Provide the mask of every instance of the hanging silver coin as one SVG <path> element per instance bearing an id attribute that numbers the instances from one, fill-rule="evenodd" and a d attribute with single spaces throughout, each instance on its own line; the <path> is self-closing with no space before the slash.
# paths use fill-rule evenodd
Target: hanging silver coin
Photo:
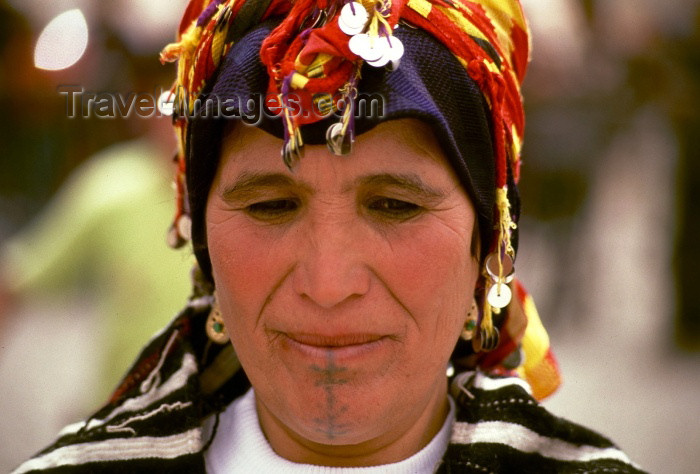
<path id="1" fill-rule="evenodd" d="M 390 63 L 391 63 L 391 70 L 397 69 L 401 58 L 404 53 L 404 47 L 402 43 L 398 38 L 382 36 L 376 40 L 377 44 L 375 48 L 382 52 L 382 56 L 375 60 L 367 60 L 368 64 L 375 67 L 382 67 Z"/>
<path id="2" fill-rule="evenodd" d="M 361 33 L 365 28 L 369 15 L 364 7 L 359 2 L 351 2 L 342 7 L 338 22 L 341 31 L 351 36 Z"/>
<path id="3" fill-rule="evenodd" d="M 485 267 L 487 272 L 494 283 L 498 283 L 499 275 L 498 254 L 494 252 L 486 256 Z M 515 272 L 513 258 L 506 253 L 502 259 L 502 266 L 504 279 L 503 283 L 509 283 L 513 280 Z"/>
<path id="4" fill-rule="evenodd" d="M 177 230 L 179 234 L 183 239 L 187 240 L 191 240 L 191 235 L 192 223 L 191 219 L 187 214 L 183 214 L 177 221 Z"/>
<path id="5" fill-rule="evenodd" d="M 389 51 L 389 57 L 391 61 L 397 61 L 401 59 L 405 51 L 404 45 L 398 37 L 392 36 L 390 39 L 386 38 Z"/>
<path id="6" fill-rule="evenodd" d="M 332 125 L 327 129 L 326 136 L 327 145 L 329 149 L 333 154 L 341 156 L 347 155 L 351 153 L 354 140 L 353 134 L 350 129 L 346 130 L 346 133 L 343 133 L 343 124 L 339 122 Z"/>
<path id="7" fill-rule="evenodd" d="M 498 346 L 500 339 L 500 334 L 498 328 L 494 327 L 488 330 L 482 328 L 480 332 L 480 350 L 488 352 L 494 350 Z"/>
<path id="8" fill-rule="evenodd" d="M 349 49 L 355 54 L 368 62 L 379 60 L 384 54 L 387 42 L 380 41 L 381 38 L 370 39 L 369 35 L 363 33 L 354 35 L 349 41 Z"/>
<path id="9" fill-rule="evenodd" d="M 382 67 L 388 64 L 390 60 L 388 56 L 389 55 L 385 53 L 376 60 L 371 60 L 373 61 L 367 60 L 366 62 L 372 66 L 375 67 Z"/>
<path id="10" fill-rule="evenodd" d="M 512 293 L 509 287 L 505 284 L 494 284 L 489 290 L 487 296 L 487 301 L 492 307 L 500 309 L 506 307 L 510 302 L 512 297 Z"/>
<path id="11" fill-rule="evenodd" d="M 392 72 L 398 69 L 400 64 L 400 60 L 392 60 L 386 65 L 386 69 L 391 72 Z"/>
<path id="12" fill-rule="evenodd" d="M 182 247 L 186 242 L 180 235 L 175 225 L 172 225 L 169 229 L 166 238 L 167 244 L 172 248 L 176 249 Z"/>
<path id="13" fill-rule="evenodd" d="M 315 9 L 302 23 L 301 28 L 300 26 L 299 31 L 303 31 L 310 28 L 312 29 L 321 27 L 325 24 L 328 17 L 326 10 L 322 9 Z"/>
<path id="14" fill-rule="evenodd" d="M 303 145 L 299 146 L 295 140 L 291 140 L 284 145 L 282 151 L 282 155 L 283 161 L 289 170 L 292 170 L 294 167 L 303 156 Z"/>

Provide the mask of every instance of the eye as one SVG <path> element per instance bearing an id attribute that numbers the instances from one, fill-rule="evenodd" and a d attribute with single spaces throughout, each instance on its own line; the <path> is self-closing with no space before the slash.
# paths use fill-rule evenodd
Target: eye
<path id="1" fill-rule="evenodd" d="M 377 197 L 372 199 L 368 202 L 367 207 L 371 213 L 379 215 L 384 218 L 400 220 L 406 220 L 416 216 L 422 212 L 423 208 L 417 204 L 397 199 L 384 197 Z"/>
<path id="2" fill-rule="evenodd" d="M 263 201 L 251 204 L 246 207 L 245 210 L 249 215 L 258 220 L 272 222 L 282 220 L 293 215 L 300 208 L 300 203 L 294 199 L 275 199 L 273 200 Z"/>

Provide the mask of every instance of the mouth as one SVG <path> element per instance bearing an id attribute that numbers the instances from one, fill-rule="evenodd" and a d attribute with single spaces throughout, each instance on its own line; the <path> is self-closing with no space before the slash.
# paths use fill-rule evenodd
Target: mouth
<path id="1" fill-rule="evenodd" d="M 384 336 L 373 334 L 365 334 L 361 333 L 355 334 L 343 334 L 330 336 L 317 334 L 293 333 L 285 333 L 284 335 L 290 339 L 301 344 L 316 347 L 334 348 L 341 347 L 365 344 L 375 342 Z"/>
<path id="2" fill-rule="evenodd" d="M 337 359 L 349 360 L 366 356 L 383 348 L 389 342 L 390 336 L 362 333 L 330 335 L 299 333 L 279 333 L 282 348 L 309 358 L 326 360 L 330 358 Z"/>

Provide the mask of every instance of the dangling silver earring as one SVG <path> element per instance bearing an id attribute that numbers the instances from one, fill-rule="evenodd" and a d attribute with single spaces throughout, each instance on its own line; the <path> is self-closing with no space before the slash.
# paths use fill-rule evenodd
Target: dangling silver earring
<path id="1" fill-rule="evenodd" d="M 500 331 L 493 323 L 493 314 L 499 314 L 503 308 L 507 307 L 512 298 L 512 292 L 509 286 L 514 277 L 514 263 L 513 256 L 506 253 L 502 255 L 495 251 L 486 257 L 482 271 L 484 278 L 484 290 L 483 313 L 479 322 L 479 331 L 472 340 L 473 347 L 476 352 L 488 352 L 497 348 L 500 341 Z"/>
<path id="2" fill-rule="evenodd" d="M 515 271 L 513 257 L 507 254 L 500 258 L 498 253 L 491 253 L 485 258 L 484 268 L 488 277 L 488 282 L 486 296 L 487 302 L 497 311 L 506 307 L 510 302 L 512 295 L 511 289 L 508 286 L 514 278 Z"/>
<path id="3" fill-rule="evenodd" d="M 219 308 L 215 292 L 214 295 L 214 300 L 208 317 L 206 323 L 206 333 L 210 340 L 218 344 L 226 344 L 230 339 L 225 327 L 223 318 Z"/>

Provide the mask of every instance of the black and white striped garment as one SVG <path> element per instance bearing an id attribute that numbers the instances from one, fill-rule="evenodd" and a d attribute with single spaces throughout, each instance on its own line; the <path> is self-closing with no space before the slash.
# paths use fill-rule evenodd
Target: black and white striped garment
<path id="1" fill-rule="evenodd" d="M 219 412 L 250 387 L 230 344 L 224 347 L 213 345 L 206 338 L 204 324 L 209 311 L 209 298 L 195 300 L 162 332 L 149 343 L 107 405 L 88 419 L 65 428 L 54 443 L 17 468 L 13 474 L 40 472 L 60 473 L 205 473 L 204 454 L 209 442 L 201 427 L 206 418 Z M 587 429 L 552 415 L 533 399 L 525 382 L 513 377 L 500 378 L 467 371 L 453 378 L 451 392 L 457 403 L 457 420 L 453 428 L 451 440 L 437 473 L 634 473 L 643 472 L 607 439 Z"/>

